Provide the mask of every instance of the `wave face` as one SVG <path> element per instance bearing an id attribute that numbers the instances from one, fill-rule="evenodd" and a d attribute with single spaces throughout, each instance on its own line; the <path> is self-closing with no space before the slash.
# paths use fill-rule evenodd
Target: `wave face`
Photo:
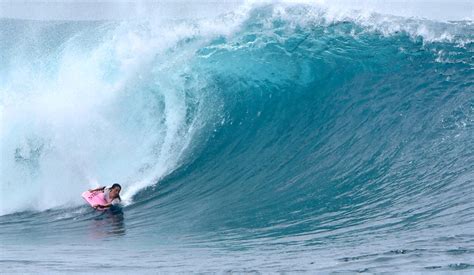
<path id="1" fill-rule="evenodd" d="M 120 21 L 48 21 L 0 20 L 0 87 L 1 147 L 0 240 L 2 244 L 1 267 L 20 272 L 79 270 L 84 271 L 118 271 L 145 270 L 214 272 L 219 271 L 316 271 L 377 272 L 473 269 L 474 246 L 474 61 L 474 29 L 471 21 L 443 22 L 353 12 L 335 15 L 318 6 L 275 4 L 241 7 L 230 13 L 212 19 Z M 101 214 L 83 205 L 79 193 L 88 188 L 120 181 L 126 206 Z M 115 258 L 122 261 L 116 265 L 103 263 Z M 92 265 L 83 268 L 84 260 Z"/>

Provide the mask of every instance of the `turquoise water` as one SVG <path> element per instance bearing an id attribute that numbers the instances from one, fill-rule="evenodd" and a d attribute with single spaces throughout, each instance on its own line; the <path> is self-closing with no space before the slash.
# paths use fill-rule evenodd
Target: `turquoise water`
<path id="1" fill-rule="evenodd" d="M 0 108 L 1 124 L 0 268 L 10 272 L 159 272 L 298 272 L 385 272 L 474 270 L 474 62 L 474 28 L 471 21 L 442 22 L 377 15 L 332 17 L 322 9 L 303 5 L 274 5 L 248 7 L 216 18 L 179 20 L 55 21 L 0 20 Z M 102 213 L 87 207 L 79 195 L 88 188 L 117 182 L 123 185 L 124 206 Z"/>

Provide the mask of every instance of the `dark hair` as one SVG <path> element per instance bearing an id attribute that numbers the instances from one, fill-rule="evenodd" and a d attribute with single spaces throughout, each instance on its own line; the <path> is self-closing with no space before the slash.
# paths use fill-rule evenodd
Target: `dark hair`
<path id="1" fill-rule="evenodd" d="M 110 189 L 113 189 L 117 187 L 121 190 L 122 188 L 120 184 L 116 183 L 114 183 L 111 187 Z M 121 201 L 121 198 L 119 194 L 118 197 L 119 201 Z"/>
<path id="2" fill-rule="evenodd" d="M 117 183 L 114 183 L 111 187 L 111 189 L 118 187 L 118 188 L 122 189 L 121 185 Z"/>

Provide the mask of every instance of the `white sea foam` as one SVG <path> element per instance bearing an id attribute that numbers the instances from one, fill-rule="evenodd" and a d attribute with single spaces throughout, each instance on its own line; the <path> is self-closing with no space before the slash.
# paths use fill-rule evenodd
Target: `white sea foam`
<path id="1" fill-rule="evenodd" d="M 158 179 L 175 169 L 206 126 L 220 107 L 206 105 L 209 100 L 203 90 L 207 84 L 204 78 L 191 71 L 188 63 L 202 44 L 216 35 L 230 36 L 247 17 L 250 6 L 243 5 L 233 12 L 222 17 L 188 21 L 164 21 L 160 18 L 155 19 L 124 21 L 120 23 L 100 23 L 92 30 L 78 31 L 65 41 L 51 55 L 51 48 L 42 48 L 41 43 L 48 43 L 51 37 L 38 35 L 36 42 L 29 39 L 15 42 L 17 47 L 10 48 L 6 54 L 11 56 L 2 76 L 6 81 L 0 84 L 1 143 L 2 147 L 0 209 L 0 215 L 28 209 L 41 210 L 80 202 L 80 193 L 88 188 L 119 182 L 125 187 L 122 196 L 129 203 L 133 195 L 143 187 L 156 183 Z M 19 49 L 31 47 L 41 53 L 35 55 L 34 64 L 30 62 L 28 53 Z M 48 27 L 32 27 L 29 33 L 48 31 Z M 180 46 L 181 41 L 189 41 Z"/>

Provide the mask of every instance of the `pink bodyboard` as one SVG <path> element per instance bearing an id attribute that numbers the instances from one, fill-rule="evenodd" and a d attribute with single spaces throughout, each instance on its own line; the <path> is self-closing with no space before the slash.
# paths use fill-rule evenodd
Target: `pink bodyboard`
<path id="1" fill-rule="evenodd" d="M 89 192 L 91 191 L 86 191 L 82 193 L 82 197 L 93 207 L 95 205 L 106 205 L 107 203 L 104 197 L 104 193 L 99 191 Z"/>

